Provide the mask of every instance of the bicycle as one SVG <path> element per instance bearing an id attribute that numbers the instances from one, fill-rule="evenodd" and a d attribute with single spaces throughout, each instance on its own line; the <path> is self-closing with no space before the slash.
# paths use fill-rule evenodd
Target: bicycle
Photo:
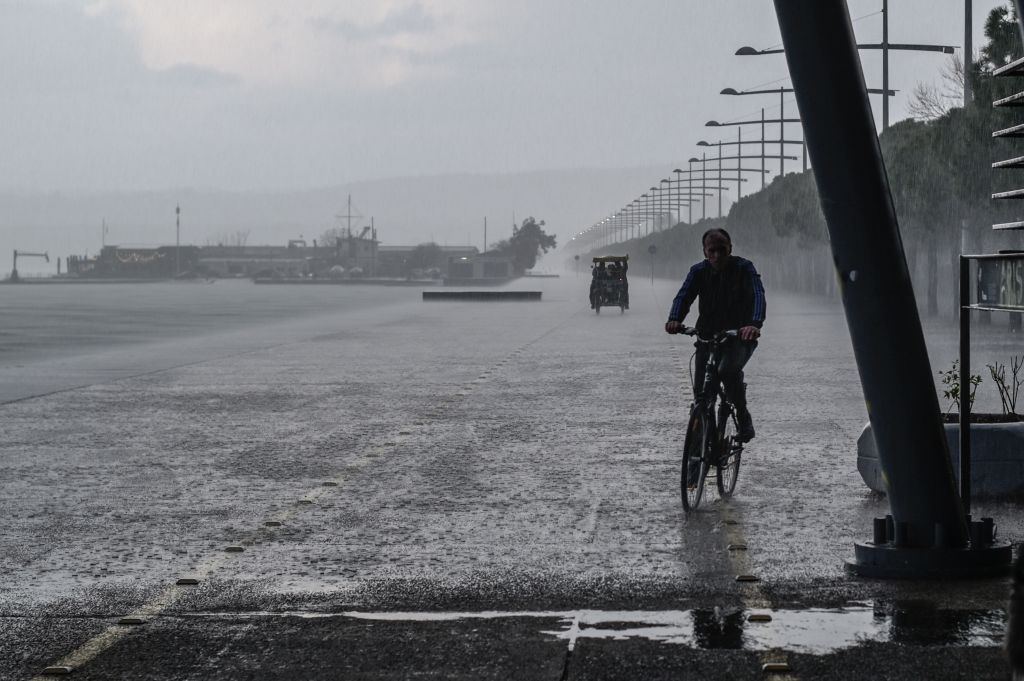
<path id="1" fill-rule="evenodd" d="M 683 451 L 681 478 L 681 495 L 683 507 L 687 512 L 697 508 L 703 496 L 706 477 L 712 465 L 716 468 L 716 481 L 720 496 L 724 498 L 732 494 L 736 485 L 743 447 L 737 436 L 736 409 L 728 399 L 718 379 L 718 367 L 722 345 L 727 339 L 739 337 L 738 329 L 719 332 L 709 339 L 699 338 L 695 329 L 681 327 L 679 333 L 696 337 L 698 343 L 709 345 L 709 356 L 702 386 L 695 386 L 695 399 L 691 406 Z M 716 391 L 708 390 L 712 386 L 718 386 Z M 716 397 L 719 403 L 716 415 Z"/>

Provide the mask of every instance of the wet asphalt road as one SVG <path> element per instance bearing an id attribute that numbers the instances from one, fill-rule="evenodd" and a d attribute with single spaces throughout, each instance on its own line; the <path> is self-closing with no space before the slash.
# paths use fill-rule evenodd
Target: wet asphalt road
<path id="1" fill-rule="evenodd" d="M 956 584 L 882 582 L 849 578 L 843 564 L 887 503 L 870 494 L 855 471 L 855 441 L 866 419 L 845 322 L 835 302 L 769 292 L 769 324 L 747 372 L 758 436 L 745 453 L 736 498 L 722 502 L 712 493 L 699 512 L 685 518 L 678 499 L 678 465 L 690 344 L 659 331 L 676 284 L 633 281 L 631 311 L 594 314 L 586 305 L 586 281 L 570 277 L 518 281 L 513 288 L 545 291 L 542 303 L 421 302 L 419 289 L 344 287 L 258 287 L 243 281 L 84 287 L 3 287 L 5 326 L 0 336 L 0 518 L 0 678 L 32 678 L 49 666 L 65 665 L 85 679 L 402 678 L 602 679 L 625 678 L 765 679 L 764 662 L 787 661 L 792 672 L 771 678 L 1008 678 L 1000 653 L 1007 585 L 1003 579 Z M 996 327 L 977 331 L 975 348 L 978 364 L 1019 351 L 1019 339 Z M 975 513 L 995 516 L 1001 538 L 1024 539 L 1019 506 L 981 501 Z M 947 368 L 956 353 L 956 328 L 927 324 L 933 369 Z M 772 616 L 772 622 L 748 622 L 750 614 Z"/>

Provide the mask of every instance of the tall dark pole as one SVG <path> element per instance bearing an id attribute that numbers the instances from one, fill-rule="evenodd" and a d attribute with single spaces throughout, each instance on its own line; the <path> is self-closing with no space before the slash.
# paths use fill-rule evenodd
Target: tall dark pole
<path id="1" fill-rule="evenodd" d="M 678 222 L 682 222 L 681 212 L 682 204 L 681 200 L 682 196 L 681 187 L 681 176 L 682 170 L 677 168 L 673 171 L 676 175 L 677 197 L 677 218 Z M 688 205 L 692 197 L 688 194 Z"/>
<path id="2" fill-rule="evenodd" d="M 736 164 L 737 180 L 737 201 L 742 197 L 742 182 L 741 175 L 743 154 L 742 153 L 742 128 L 738 126 L 737 131 L 738 135 L 737 154 Z"/>
<path id="3" fill-rule="evenodd" d="M 761 110 L 761 168 L 762 190 L 765 188 L 766 167 L 765 166 L 766 157 L 765 124 L 765 111 L 763 107 Z M 784 152 L 780 151 L 781 156 Z"/>
<path id="4" fill-rule="evenodd" d="M 888 27 L 888 0 L 883 0 L 882 7 L 883 36 L 882 39 L 882 94 L 883 122 L 882 129 L 887 130 L 889 126 L 889 70 L 888 66 L 889 52 Z"/>
<path id="5" fill-rule="evenodd" d="M 693 160 L 692 158 L 688 160 L 688 168 L 689 172 L 688 177 L 688 194 L 692 199 L 693 187 Z M 692 200 L 688 204 L 688 223 L 692 225 L 693 223 L 692 215 L 693 207 Z"/>
<path id="6" fill-rule="evenodd" d="M 780 161 L 779 177 L 784 176 L 785 137 L 784 132 L 785 123 L 784 106 L 784 89 L 780 87 L 780 149 L 779 153 Z"/>
<path id="7" fill-rule="evenodd" d="M 641 198 L 643 199 L 641 212 L 640 216 L 641 220 L 639 226 L 639 235 L 641 238 L 646 235 L 648 227 L 647 222 L 650 211 L 649 209 L 650 203 L 650 197 L 649 193 L 644 193 Z"/>
<path id="8" fill-rule="evenodd" d="M 662 203 L 661 185 L 659 184 L 652 188 L 654 191 L 654 217 L 652 225 L 651 234 L 657 232 L 660 219 L 661 201 Z"/>
<path id="9" fill-rule="evenodd" d="M 718 198 L 718 217 L 722 218 L 722 180 L 721 151 L 722 149 L 721 140 L 719 140 L 718 149 L 718 180 L 717 184 Z"/>
<path id="10" fill-rule="evenodd" d="M 655 230 L 656 226 L 654 219 L 657 210 L 658 202 L 657 204 L 658 197 L 657 193 L 658 187 L 653 185 L 650 189 L 651 193 L 650 216 L 650 221 L 648 224 L 648 236 Z"/>
<path id="11" fill-rule="evenodd" d="M 702 152 L 701 167 L 702 176 L 701 187 L 706 187 L 706 152 Z M 706 218 L 706 190 L 702 189 L 702 220 Z"/>
<path id="12" fill-rule="evenodd" d="M 894 547 L 918 549 L 936 546 L 965 547 L 968 536 L 967 522 L 958 498 L 928 356 L 848 10 L 844 0 L 774 0 L 785 50 L 841 287 L 843 303 L 880 462 L 886 481 L 895 531 Z M 878 559 L 877 541 L 856 547 L 858 567 Z"/>
<path id="13" fill-rule="evenodd" d="M 959 375 L 958 379 L 962 387 L 960 397 L 960 454 L 959 461 L 960 491 L 961 500 L 965 514 L 971 514 L 970 422 L 971 400 L 970 371 L 971 367 L 970 344 L 970 309 L 966 306 L 970 305 L 970 260 L 962 255 L 959 259 L 959 316 L 960 326 Z"/>
<path id="14" fill-rule="evenodd" d="M 964 107 L 967 108 L 973 100 L 972 80 L 973 48 L 973 41 L 972 0 L 965 0 L 964 41 L 963 57 L 964 77 Z"/>
<path id="15" fill-rule="evenodd" d="M 667 194 L 664 199 L 664 206 L 661 211 L 663 219 L 661 221 L 661 231 L 666 230 L 664 217 L 667 213 L 670 222 L 671 218 L 671 193 L 672 185 L 671 180 L 667 178 L 660 179 L 660 184 L 666 184 Z"/>
<path id="16" fill-rule="evenodd" d="M 176 205 L 176 248 L 175 252 L 176 256 L 175 263 L 175 276 L 177 277 L 180 273 L 180 205 Z"/>
<path id="17" fill-rule="evenodd" d="M 665 186 L 663 186 L 664 180 L 659 183 L 659 202 L 658 219 L 656 225 L 656 231 L 662 231 L 664 228 L 664 219 L 666 208 L 669 204 Z M 670 184 L 668 188 L 670 190 Z"/>

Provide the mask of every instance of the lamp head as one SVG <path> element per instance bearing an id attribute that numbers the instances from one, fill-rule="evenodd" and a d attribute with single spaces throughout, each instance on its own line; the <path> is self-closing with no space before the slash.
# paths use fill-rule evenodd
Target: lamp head
<path id="1" fill-rule="evenodd" d="M 733 88 L 724 88 L 720 93 L 720 94 L 725 95 L 739 95 L 740 93 L 736 90 Z"/>

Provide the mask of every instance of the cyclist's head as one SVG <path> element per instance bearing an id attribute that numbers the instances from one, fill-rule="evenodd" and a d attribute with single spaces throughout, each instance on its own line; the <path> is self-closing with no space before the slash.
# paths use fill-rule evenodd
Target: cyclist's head
<path id="1" fill-rule="evenodd" d="M 724 239 L 729 244 L 730 248 L 732 244 L 730 234 L 723 228 L 716 228 L 711 228 L 704 232 L 702 236 L 702 245 L 706 246 L 709 236 L 717 235 Z"/>
<path id="2" fill-rule="evenodd" d="M 702 242 L 704 254 L 714 270 L 720 270 L 728 262 L 732 249 L 731 238 L 726 230 L 719 228 L 713 228 L 706 231 L 702 237 Z"/>

